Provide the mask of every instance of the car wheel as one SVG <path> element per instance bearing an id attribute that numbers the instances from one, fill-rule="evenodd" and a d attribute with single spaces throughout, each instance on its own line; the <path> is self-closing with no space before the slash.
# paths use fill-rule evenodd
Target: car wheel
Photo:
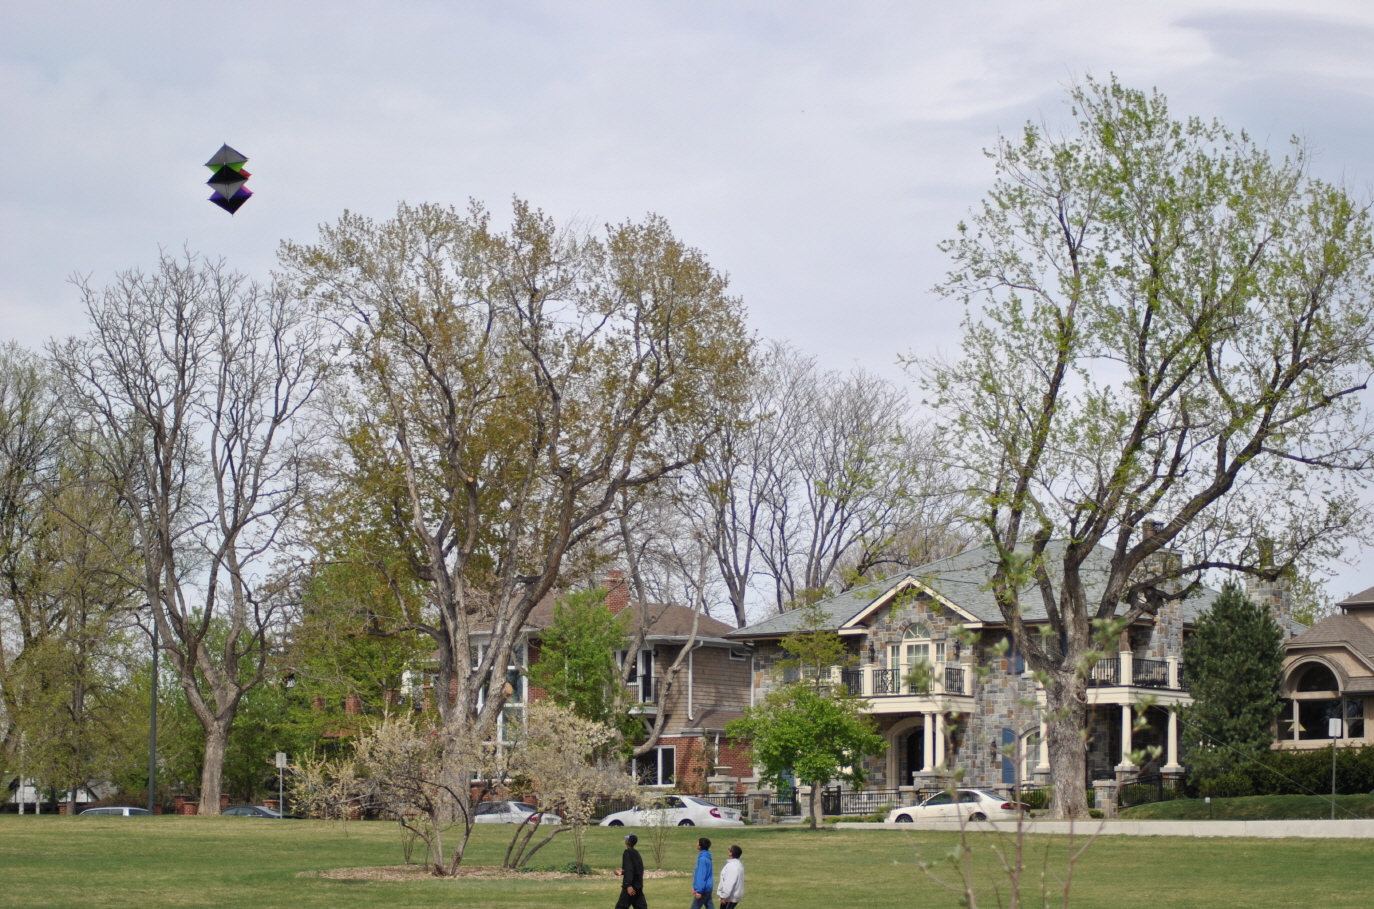
<path id="1" fill-rule="evenodd" d="M 908 814 L 903 814 L 898 816 L 895 820 L 898 823 L 913 823 L 913 818 Z"/>
<path id="2" fill-rule="evenodd" d="M 620 827 L 624 826 L 623 822 L 619 820 L 611 820 L 607 826 L 614 827 Z"/>
<path id="3" fill-rule="evenodd" d="M 689 819 L 684 819 L 679 822 L 678 826 L 683 827 L 690 827 L 695 826 L 694 822 Z"/>
<path id="4" fill-rule="evenodd" d="M 979 822 L 987 820 L 987 816 L 981 812 L 976 812 L 969 816 L 970 821 L 975 821 Z"/>

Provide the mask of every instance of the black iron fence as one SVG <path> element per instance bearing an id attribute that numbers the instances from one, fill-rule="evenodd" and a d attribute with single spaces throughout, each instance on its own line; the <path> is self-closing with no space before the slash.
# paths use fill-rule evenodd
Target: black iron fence
<path id="1" fill-rule="evenodd" d="M 1133 675 L 1132 684 L 1136 686 L 1156 688 L 1167 688 L 1169 684 L 1169 669 L 1167 661 L 1144 659 L 1135 659 L 1133 663 Z"/>
<path id="2" fill-rule="evenodd" d="M 846 689 L 849 695 L 854 696 L 863 696 L 863 669 L 846 669 L 841 671 L 841 683 Z"/>
<path id="3" fill-rule="evenodd" d="M 961 695 L 965 693 L 964 686 L 964 673 L 961 667 L 953 666 L 955 667 L 946 667 L 944 671 L 944 688 L 947 693 Z"/>
<path id="4" fill-rule="evenodd" d="M 1122 808 L 1171 800 L 1177 797 L 1177 779 L 1159 774 L 1138 776 L 1135 780 L 1121 786 L 1118 796 L 1118 804 Z"/>
<path id="5" fill-rule="evenodd" d="M 828 816 L 869 816 L 886 812 L 896 807 L 907 804 L 920 804 L 928 798 L 945 790 L 939 787 L 923 788 L 917 790 L 879 789 L 849 790 L 833 787 L 822 791 L 822 813 Z"/>

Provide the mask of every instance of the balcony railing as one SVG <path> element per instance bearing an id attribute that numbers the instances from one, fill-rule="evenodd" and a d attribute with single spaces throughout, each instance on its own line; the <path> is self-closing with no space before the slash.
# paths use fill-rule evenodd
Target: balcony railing
<path id="1" fill-rule="evenodd" d="M 1136 686 L 1155 688 L 1169 688 L 1169 667 L 1167 661 L 1143 659 L 1134 659 L 1133 664 L 1133 675 L 1132 684 Z"/>
<path id="2" fill-rule="evenodd" d="M 1116 686 L 1120 684 L 1120 661 L 1118 657 L 1113 659 L 1102 659 L 1092 666 L 1087 681 L 1090 686 Z"/>
<path id="3" fill-rule="evenodd" d="M 901 676 L 900 669 L 873 669 L 873 695 L 894 695 L 901 694 Z"/>
<path id="4" fill-rule="evenodd" d="M 945 692 L 951 694 L 961 695 L 965 693 L 964 686 L 964 673 L 961 667 L 955 666 L 946 666 L 944 672 L 944 684 Z"/>
<path id="5" fill-rule="evenodd" d="M 863 696 L 863 669 L 846 669 L 841 671 L 841 683 L 846 689 L 850 696 Z"/>

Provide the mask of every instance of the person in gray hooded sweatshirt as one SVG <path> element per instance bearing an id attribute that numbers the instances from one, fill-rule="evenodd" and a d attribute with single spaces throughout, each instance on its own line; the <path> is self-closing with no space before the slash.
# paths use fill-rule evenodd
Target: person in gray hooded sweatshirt
<path id="1" fill-rule="evenodd" d="M 743 898 L 745 881 L 744 868 L 741 861 L 742 849 L 737 845 L 731 845 L 728 850 L 729 858 L 720 873 L 717 894 L 720 901 L 720 909 L 734 909 Z"/>

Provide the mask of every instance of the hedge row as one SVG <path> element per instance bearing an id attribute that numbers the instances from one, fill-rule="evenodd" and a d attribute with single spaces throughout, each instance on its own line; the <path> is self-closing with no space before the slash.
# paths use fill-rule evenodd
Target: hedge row
<path id="1" fill-rule="evenodd" d="M 1185 783 L 1189 796 L 1208 795 L 1219 797 L 1233 797 L 1256 795 L 1324 794 L 1332 789 L 1332 749 L 1328 747 L 1313 751 L 1274 751 L 1240 765 L 1229 772 L 1210 780 L 1189 778 Z M 1361 794 L 1374 792 L 1374 744 L 1362 747 L 1338 749 L 1336 757 L 1336 789 L 1339 794 Z"/>

